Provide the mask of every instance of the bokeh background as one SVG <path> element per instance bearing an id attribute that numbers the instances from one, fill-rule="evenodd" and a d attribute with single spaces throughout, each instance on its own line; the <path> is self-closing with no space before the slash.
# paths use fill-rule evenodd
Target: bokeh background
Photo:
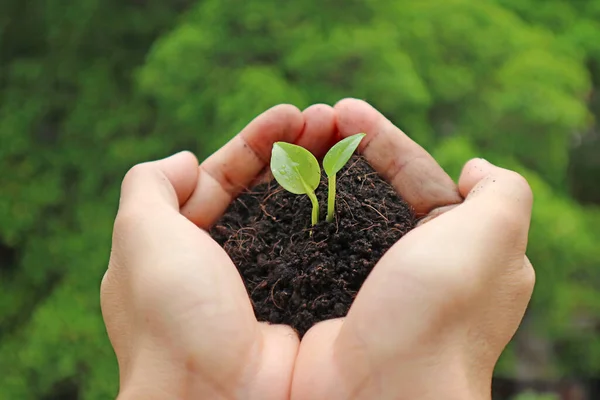
<path id="1" fill-rule="evenodd" d="M 187 149 L 204 158 L 227 141 L 257 114 L 278 103 L 291 103 L 301 108 L 317 102 L 333 103 L 346 96 L 366 99 L 428 149 L 456 179 L 463 163 L 476 155 L 525 174 L 536 192 L 528 255 L 537 269 L 537 284 L 529 313 L 496 369 L 495 399 L 600 399 L 600 146 L 598 122 L 600 104 L 600 0 L 382 0 L 370 2 L 353 0 L 308 0 L 288 2 L 277 0 L 100 0 L 46 1 L 0 0 L 0 399 L 113 399 L 118 389 L 117 365 L 102 323 L 99 306 L 99 284 L 108 261 L 111 231 L 123 175 L 131 165 Z M 549 393 L 545 398 L 519 392 L 530 390 Z"/>

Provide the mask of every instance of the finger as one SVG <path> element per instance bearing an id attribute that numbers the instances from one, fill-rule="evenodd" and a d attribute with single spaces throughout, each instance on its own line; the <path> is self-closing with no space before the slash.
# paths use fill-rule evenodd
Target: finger
<path id="1" fill-rule="evenodd" d="M 343 319 L 338 318 L 320 322 L 312 327 L 303 338 L 301 342 L 293 373 L 294 377 L 292 381 L 292 399 L 343 399 L 360 398 L 346 385 L 345 374 L 340 376 L 341 369 L 336 368 L 334 349 L 335 342 L 343 325 Z M 360 368 L 366 365 L 357 363 L 354 368 Z M 352 385 L 357 381 L 350 381 Z"/>
<path id="2" fill-rule="evenodd" d="M 303 131 L 296 143 L 296 144 L 305 148 L 315 155 L 316 159 L 321 159 L 337 140 L 337 132 L 335 122 L 335 112 L 332 106 L 322 104 L 317 104 L 309 107 L 303 111 L 305 123 Z"/>
<path id="3" fill-rule="evenodd" d="M 490 230 L 507 239 L 515 238 L 524 252 L 530 224 L 533 201 L 533 193 L 527 181 L 518 173 L 495 166 L 482 159 L 474 159 L 465 164 L 459 180 L 459 191 L 466 201 L 458 208 L 464 208 L 473 222 L 477 221 L 485 223 Z"/>
<path id="4" fill-rule="evenodd" d="M 425 217 L 421 219 L 417 222 L 416 227 L 418 227 L 426 223 L 431 221 L 449 211 L 450 211 L 460 205 L 458 204 L 453 204 L 449 205 L 436 208 L 429 212 Z"/>
<path id="5" fill-rule="evenodd" d="M 375 170 L 394 186 L 397 192 L 414 208 L 418 215 L 423 215 L 438 206 L 460 203 L 461 199 L 455 184 L 452 180 L 437 163 L 429 153 L 411 139 L 375 109 L 366 102 L 355 99 L 344 99 L 335 105 L 337 128 L 343 138 L 358 133 L 367 133 L 359 147 L 360 151 Z"/>
<path id="6" fill-rule="evenodd" d="M 182 214 L 201 228 L 208 229 L 223 213 L 232 201 L 242 190 L 247 189 L 269 163 L 272 144 L 277 141 L 295 142 L 302 131 L 304 124 L 302 113 L 292 105 L 279 105 L 268 110 L 256 118 L 237 135 L 222 148 L 211 156 L 200 165 L 200 170 L 194 192 L 182 208 Z"/>
<path id="7" fill-rule="evenodd" d="M 309 150 L 317 159 L 321 159 L 325 154 L 338 140 L 337 130 L 335 124 L 335 113 L 332 106 L 322 104 L 316 104 L 309 107 L 302 112 L 304 119 L 304 127 L 301 133 L 294 143 Z M 252 185 L 271 181 L 273 178 L 270 168 L 266 168 Z"/>
<path id="8" fill-rule="evenodd" d="M 120 209 L 136 209 L 142 207 L 146 204 L 154 206 L 166 206 L 177 210 L 190 196 L 195 187 L 198 175 L 198 162 L 195 156 L 189 152 L 182 152 L 161 160 L 139 164 L 130 169 L 124 179 L 121 186 Z"/>
<path id="9" fill-rule="evenodd" d="M 183 162 L 183 156 L 177 156 L 162 162 L 141 164 L 133 168 L 127 175 L 123 183 L 122 202 L 114 224 L 112 247 L 108 270 L 102 284 L 102 302 L 105 313 L 113 316 L 113 334 L 120 335 L 115 329 L 126 329 L 132 325 L 143 326 L 146 331 L 156 335 L 166 326 L 180 326 L 183 316 L 193 311 L 202 317 L 186 320 L 194 340 L 199 340 L 207 347 L 213 346 L 210 336 L 216 332 L 215 337 L 225 337 L 235 330 L 245 333 L 243 343 L 255 340 L 257 331 L 256 322 L 250 301 L 238 271 L 228 256 L 217 243 L 212 240 L 206 232 L 198 228 L 180 214 L 178 204 L 185 200 L 196 186 L 199 170 L 194 157 Z M 188 348 L 193 344 L 180 343 L 182 348 Z M 129 315 L 132 306 L 137 315 Z M 207 340 L 200 340 L 203 336 L 207 334 Z M 129 319 L 123 322 L 124 314 Z"/>
<path id="10" fill-rule="evenodd" d="M 123 339 L 131 325 L 131 321 L 127 317 L 127 311 L 124 305 L 124 293 L 128 291 L 123 289 L 123 285 L 127 285 L 127 276 L 122 274 L 122 269 L 115 271 L 115 265 L 120 263 L 118 255 L 124 248 L 122 241 L 127 231 L 122 229 L 122 219 L 129 219 L 131 225 L 139 226 L 141 221 L 147 221 L 153 218 L 153 223 L 160 221 L 159 215 L 163 215 L 167 212 L 178 213 L 180 204 L 184 203 L 193 191 L 197 180 L 198 170 L 198 163 L 196 157 L 188 152 L 182 152 L 161 160 L 139 164 L 129 170 L 122 183 L 118 218 L 115 224 L 114 238 L 120 238 L 113 243 L 109 268 L 101 281 L 101 305 L 103 317 L 109 330 L 109 337 L 119 356 L 119 363 L 122 370 L 126 369 L 128 360 Z"/>
<path id="11" fill-rule="evenodd" d="M 247 393 L 247 398 L 252 399 L 267 399 L 266 393 L 282 393 L 278 398 L 290 398 L 290 392 L 292 376 L 300 342 L 297 334 L 290 326 L 270 324 L 262 322 L 259 324 L 262 334 L 261 356 L 262 360 L 261 374 L 264 378 L 255 385 L 252 393 Z"/>

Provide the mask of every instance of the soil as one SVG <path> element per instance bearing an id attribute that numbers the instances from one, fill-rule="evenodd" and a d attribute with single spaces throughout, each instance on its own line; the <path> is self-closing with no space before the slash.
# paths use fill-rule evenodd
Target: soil
<path id="1" fill-rule="evenodd" d="M 364 159 L 355 155 L 337 176 L 336 219 L 331 223 L 326 223 L 327 182 L 325 173 L 316 192 L 320 205 L 320 223 L 311 228 L 311 204 L 307 195 L 294 195 L 281 188 L 275 180 L 258 185 L 238 197 L 211 230 L 211 235 L 224 248 L 238 268 L 253 304 L 258 321 L 290 325 L 302 336 L 312 325 L 324 320 L 345 316 L 361 286 L 376 263 L 390 247 L 415 226 L 416 218 L 412 209 L 400 198 L 391 185 L 384 181 Z"/>

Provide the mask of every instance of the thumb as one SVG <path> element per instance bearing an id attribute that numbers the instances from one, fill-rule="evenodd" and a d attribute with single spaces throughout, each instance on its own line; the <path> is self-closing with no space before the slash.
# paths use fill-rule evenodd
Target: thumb
<path id="1" fill-rule="evenodd" d="M 466 200 L 458 207 L 467 212 L 469 221 L 487 226 L 489 230 L 494 232 L 497 239 L 503 242 L 512 244 L 517 246 L 516 250 L 523 253 L 526 247 L 531 217 L 533 198 L 532 190 L 525 178 L 515 172 L 495 166 L 483 159 L 472 159 L 464 167 L 459 180 L 459 192 Z"/>
<path id="2" fill-rule="evenodd" d="M 197 158 L 191 153 L 184 151 L 161 160 L 139 164 L 130 169 L 123 180 L 121 188 L 120 209 L 130 209 L 146 205 L 157 206 L 166 206 L 179 211 L 179 207 L 190 197 L 196 185 L 199 171 Z"/>

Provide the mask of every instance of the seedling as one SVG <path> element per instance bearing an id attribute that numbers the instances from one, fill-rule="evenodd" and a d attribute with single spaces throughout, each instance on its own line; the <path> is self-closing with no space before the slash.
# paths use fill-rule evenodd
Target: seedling
<path id="1" fill-rule="evenodd" d="M 320 182 L 321 174 L 320 168 L 317 160 L 312 153 L 302 147 L 288 143 L 280 142 L 276 142 L 273 146 L 270 166 L 275 179 L 285 189 L 294 194 L 305 194 L 310 198 L 312 205 L 312 225 L 317 225 L 319 218 L 319 206 L 315 191 Z"/>
<path id="2" fill-rule="evenodd" d="M 273 145 L 271 161 L 271 170 L 276 181 L 285 189 L 294 194 L 305 194 L 310 198 L 312 205 L 312 226 L 317 225 L 319 218 L 319 206 L 315 191 L 320 182 L 321 174 L 318 162 L 314 155 L 304 148 L 293 144 L 282 142 L 277 142 Z M 327 222 L 332 222 L 335 214 L 336 180 L 336 175 L 346 164 L 366 134 L 360 133 L 341 140 L 328 151 L 323 160 L 323 167 L 328 177 L 328 199 Z"/>
<path id="3" fill-rule="evenodd" d="M 355 135 L 345 138 L 332 147 L 325 156 L 323 160 L 323 167 L 328 177 L 328 197 L 327 222 L 332 222 L 334 218 L 335 210 L 336 184 L 336 175 L 346 164 L 366 134 L 360 133 Z"/>

